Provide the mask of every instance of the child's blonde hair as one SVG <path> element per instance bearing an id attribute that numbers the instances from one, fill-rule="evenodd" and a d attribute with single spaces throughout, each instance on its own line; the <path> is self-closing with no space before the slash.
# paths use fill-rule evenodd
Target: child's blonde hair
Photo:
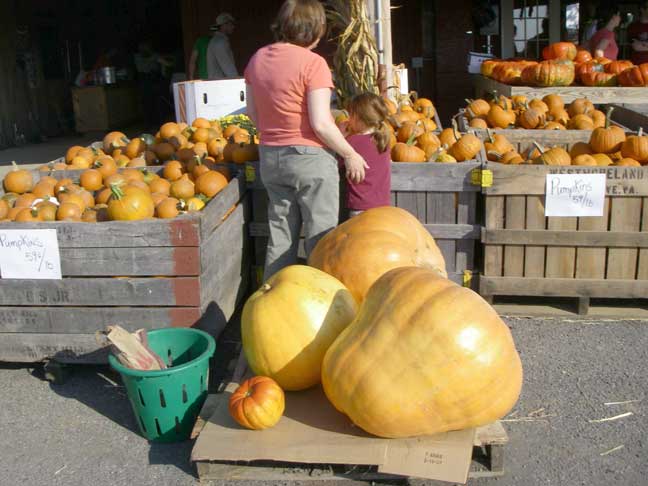
<path id="1" fill-rule="evenodd" d="M 378 95 L 371 93 L 361 93 L 352 98 L 347 107 L 350 116 L 355 115 L 365 125 L 373 131 L 372 136 L 380 152 L 385 152 L 389 146 L 391 135 L 387 120 L 389 113 L 386 105 L 383 99 Z"/>

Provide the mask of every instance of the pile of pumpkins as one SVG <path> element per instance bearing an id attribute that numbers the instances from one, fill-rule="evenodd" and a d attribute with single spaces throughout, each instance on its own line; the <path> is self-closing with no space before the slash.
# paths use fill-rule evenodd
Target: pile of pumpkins
<path id="1" fill-rule="evenodd" d="M 99 147 L 89 147 L 73 146 L 68 149 L 63 160 L 47 164 L 42 167 L 42 171 L 71 169 L 78 170 L 91 168 L 106 158 L 112 159 L 119 168 L 125 167 L 132 168 L 160 165 L 170 160 L 178 160 L 186 164 L 197 157 L 209 163 L 243 163 L 258 160 L 258 152 L 257 139 L 250 128 L 242 128 L 246 120 L 228 120 L 226 124 L 221 121 L 198 118 L 191 124 L 170 122 L 163 124 L 155 135 L 146 134 L 130 139 L 122 132 L 114 131 L 105 135 Z"/>
<path id="2" fill-rule="evenodd" d="M 167 161 L 159 175 L 146 169 L 132 168 L 118 169 L 114 159 L 106 156 L 96 161 L 93 168 L 83 170 L 76 181 L 68 177 L 58 179 L 40 172 L 35 173 L 16 167 L 6 175 L 3 181 L 5 193 L 0 199 L 0 221 L 25 222 L 57 221 L 88 222 L 119 221 L 133 221 L 156 217 L 164 219 L 173 218 L 183 213 L 201 210 L 209 200 L 228 185 L 229 174 L 212 168 L 202 160 L 196 159 L 186 164 L 176 160 Z"/>
<path id="3" fill-rule="evenodd" d="M 229 408 L 232 419 L 248 429 L 263 429 L 274 426 L 281 418 L 285 405 L 285 391 L 298 392 L 321 384 L 327 398 L 335 408 L 368 433 L 387 438 L 410 437 L 480 426 L 505 416 L 516 403 L 522 387 L 522 365 L 509 329 L 491 306 L 471 290 L 448 280 L 443 257 L 434 239 L 414 216 L 399 207 L 381 207 L 371 209 L 343 223 L 321 239 L 308 257 L 308 265 L 289 266 L 272 275 L 245 303 L 241 321 L 243 349 L 250 369 L 256 376 L 244 382 L 230 398 Z"/>
<path id="4" fill-rule="evenodd" d="M 572 145 L 569 151 L 561 147 L 554 147 L 547 149 L 534 142 L 524 151 L 518 152 L 510 141 L 502 133 L 488 133 L 488 138 L 484 145 L 488 160 L 508 164 L 522 164 L 590 166 L 621 166 L 638 167 L 648 164 L 648 136 L 643 135 L 641 128 L 637 134 L 627 135 L 620 127 L 607 125 L 593 130 L 588 142 L 577 142 Z"/>
<path id="5" fill-rule="evenodd" d="M 523 95 L 517 95 L 510 97 L 494 95 L 489 101 L 482 99 L 467 100 L 467 105 L 464 111 L 469 127 L 477 129 L 513 129 L 572 130 L 591 130 L 604 126 L 606 122 L 606 114 L 599 110 L 587 98 L 579 98 L 566 105 L 562 97 L 557 94 L 550 94 L 541 98 L 529 98 Z"/>
<path id="6" fill-rule="evenodd" d="M 595 87 L 608 86 L 641 87 L 648 87 L 648 64 L 642 64 L 636 67 L 630 60 L 612 60 L 605 58 L 593 58 L 589 51 L 582 49 L 578 49 L 572 42 L 559 42 L 551 44 L 543 49 L 543 60 L 539 62 L 526 60 L 508 60 L 490 59 L 483 62 L 481 66 L 481 74 L 504 84 L 547 87 L 552 86 L 568 86 L 572 84 L 579 83 L 585 86 Z"/>

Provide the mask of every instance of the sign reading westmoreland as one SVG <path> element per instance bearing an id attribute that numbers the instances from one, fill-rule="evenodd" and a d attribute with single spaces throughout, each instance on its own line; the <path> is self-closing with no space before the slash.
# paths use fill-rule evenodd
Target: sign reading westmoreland
<path id="1" fill-rule="evenodd" d="M 586 216 L 603 216 L 606 187 L 606 174 L 579 174 L 546 174 L 546 183 L 545 216 L 571 217 Z"/>
<path id="2" fill-rule="evenodd" d="M 56 229 L 23 229 L 10 230 L 0 230 L 0 276 L 4 279 L 61 279 L 61 263 Z"/>

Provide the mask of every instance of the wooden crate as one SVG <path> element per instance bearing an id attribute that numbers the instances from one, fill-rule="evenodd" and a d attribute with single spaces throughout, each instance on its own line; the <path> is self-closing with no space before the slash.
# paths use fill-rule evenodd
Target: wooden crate
<path id="1" fill-rule="evenodd" d="M 491 173 L 485 174 L 490 183 L 483 190 L 485 201 L 485 220 L 482 238 L 484 249 L 484 265 L 480 279 L 480 294 L 490 300 L 496 295 L 567 297 L 579 298 L 579 313 L 587 313 L 590 298 L 648 298 L 648 167 L 603 167 L 513 166 L 487 162 L 484 167 Z M 546 173 L 603 173 L 607 175 L 607 195 L 603 217 L 544 217 L 544 204 Z"/>
<path id="2" fill-rule="evenodd" d="M 76 131 L 82 133 L 96 131 L 107 131 L 111 129 L 126 126 L 140 118 L 140 99 L 135 85 L 130 83 L 124 83 L 112 86 L 104 86 L 72 87 L 72 99 L 75 117 L 75 123 Z"/>
<path id="3" fill-rule="evenodd" d="M 93 333 L 109 324 L 119 324 L 128 329 L 197 326 L 216 336 L 220 333 L 247 290 L 249 264 L 247 238 L 248 204 L 243 176 L 239 175 L 199 213 L 183 215 L 172 220 L 153 219 L 135 222 L 74 223 L 64 222 L 21 224 L 20 228 L 57 229 L 61 258 L 63 280 L 22 280 L 0 279 L 0 361 L 27 362 L 51 358 L 64 362 L 104 362 L 105 354 L 98 351 Z M 70 177 L 72 171 L 55 171 L 54 178 Z M 0 223 L 1 229 L 17 229 L 18 223 Z"/>
<path id="4" fill-rule="evenodd" d="M 472 275 L 475 269 L 475 251 L 480 232 L 479 222 L 477 218 L 477 200 L 481 189 L 478 183 L 474 183 L 474 173 L 482 166 L 480 161 L 469 161 L 455 164 L 411 163 L 392 163 L 392 186 L 391 205 L 407 210 L 417 217 L 435 239 L 445 259 L 449 278 L 462 285 L 473 286 Z M 268 235 L 267 212 L 267 195 L 260 180 L 253 176 L 259 163 L 253 163 L 248 166 L 247 172 L 252 196 L 252 222 L 250 226 L 250 233 L 254 241 L 254 263 L 262 268 L 264 262 Z M 303 244 L 300 248 L 300 256 L 305 257 Z"/>
<path id="5" fill-rule="evenodd" d="M 541 98 L 549 94 L 559 94 L 567 103 L 579 98 L 588 98 L 593 104 L 627 103 L 632 104 L 648 104 L 648 89 L 639 87 L 587 87 L 583 86 L 549 87 L 542 88 L 525 86 L 513 86 L 501 83 L 493 79 L 480 75 L 474 75 L 475 96 L 480 97 L 486 94 L 495 91 L 499 94 L 507 96 L 522 95 Z"/>

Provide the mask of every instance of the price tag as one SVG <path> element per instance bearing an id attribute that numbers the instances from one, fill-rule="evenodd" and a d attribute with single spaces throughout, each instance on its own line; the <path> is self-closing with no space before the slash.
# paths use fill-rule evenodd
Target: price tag
<path id="1" fill-rule="evenodd" d="M 606 174 L 546 174 L 546 189 L 545 216 L 569 217 L 574 216 L 602 216 L 603 214 L 606 186 Z"/>
<path id="2" fill-rule="evenodd" d="M 0 276 L 4 279 L 62 279 L 61 270 L 60 255 L 56 229 L 27 229 L 23 230 L 17 229 L 10 230 L 0 230 Z"/>

